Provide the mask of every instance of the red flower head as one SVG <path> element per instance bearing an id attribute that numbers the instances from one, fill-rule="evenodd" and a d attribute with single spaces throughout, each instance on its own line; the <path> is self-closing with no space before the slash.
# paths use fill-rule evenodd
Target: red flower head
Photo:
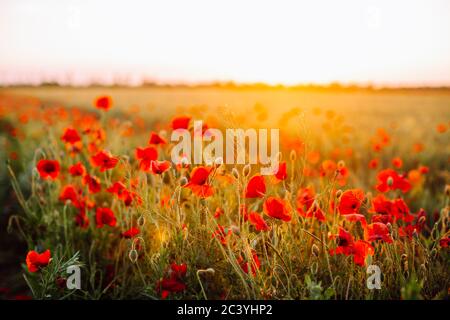
<path id="1" fill-rule="evenodd" d="M 337 239 L 337 248 L 333 250 L 329 251 L 331 255 L 338 254 L 342 254 L 349 255 L 352 253 L 352 249 L 354 241 L 352 235 L 344 229 L 340 227 L 339 228 L 339 235 L 333 235 L 332 237 Z"/>
<path id="2" fill-rule="evenodd" d="M 256 251 L 252 249 L 252 260 L 254 260 L 250 262 L 246 262 L 240 255 L 239 258 L 237 260 L 238 263 L 244 272 L 248 274 L 249 272 L 249 264 L 253 275 L 256 275 L 256 271 L 260 269 L 260 262 L 257 255 Z"/>
<path id="3" fill-rule="evenodd" d="M 130 239 L 136 236 L 140 233 L 140 230 L 138 228 L 132 227 L 131 228 L 121 234 L 122 237 L 128 239 Z"/>
<path id="4" fill-rule="evenodd" d="M 89 219 L 84 211 L 85 210 L 81 210 L 75 217 L 75 224 L 81 228 L 85 229 L 88 228 L 90 222 Z"/>
<path id="5" fill-rule="evenodd" d="M 184 187 L 190 188 L 194 194 L 200 197 L 204 198 L 208 197 L 212 195 L 214 191 L 213 187 L 207 184 L 208 177 L 213 169 L 209 167 L 200 166 L 193 169 L 190 176 L 190 180 Z"/>
<path id="6" fill-rule="evenodd" d="M 37 164 L 37 169 L 42 179 L 55 179 L 58 177 L 60 170 L 60 165 L 58 161 L 54 160 L 40 160 Z"/>
<path id="7" fill-rule="evenodd" d="M 101 190 L 101 183 L 99 178 L 95 176 L 89 175 L 88 174 L 84 176 L 82 181 L 84 185 L 88 185 L 89 192 L 94 194 L 100 192 Z"/>
<path id="8" fill-rule="evenodd" d="M 359 240 L 354 243 L 353 248 L 353 255 L 355 264 L 359 266 L 364 266 L 365 264 L 366 257 L 369 255 L 373 255 L 374 253 L 374 248 L 368 242 L 361 240 Z"/>
<path id="9" fill-rule="evenodd" d="M 222 245 L 226 245 L 227 243 L 228 236 L 231 235 L 232 231 L 231 228 L 225 229 L 222 225 L 218 224 L 217 228 L 213 233 L 212 238 L 218 238 Z"/>
<path id="10" fill-rule="evenodd" d="M 150 171 L 154 174 L 161 174 L 165 172 L 170 169 L 171 165 L 170 162 L 166 161 L 162 161 L 154 160 L 156 161 L 151 161 L 150 166 Z"/>
<path id="11" fill-rule="evenodd" d="M 307 211 L 305 215 L 305 217 L 310 218 L 314 218 L 318 220 L 319 221 L 324 221 L 326 220 L 324 212 L 321 209 L 317 204 L 313 204 Z"/>
<path id="12" fill-rule="evenodd" d="M 358 189 L 350 189 L 352 190 L 347 190 L 343 192 L 340 198 L 340 202 L 338 208 L 341 215 L 351 214 L 355 214 L 358 213 L 361 206 L 362 202 L 364 199 L 364 193 L 362 190 Z"/>
<path id="13" fill-rule="evenodd" d="M 314 202 L 315 196 L 315 194 L 312 188 L 302 188 L 298 190 L 297 197 L 297 209 L 298 213 L 302 216 L 306 216 L 306 213 L 310 208 Z"/>
<path id="14" fill-rule="evenodd" d="M 248 221 L 254 226 L 257 231 L 267 231 L 270 229 L 266 222 L 265 221 L 262 216 L 255 212 L 252 212 L 248 214 Z"/>
<path id="15" fill-rule="evenodd" d="M 336 237 L 338 241 L 338 246 L 334 249 L 329 250 L 332 256 L 336 254 L 353 255 L 354 263 L 360 266 L 364 266 L 367 255 L 373 255 L 374 251 L 373 247 L 367 242 L 362 240 L 354 241 L 353 238 L 349 232 L 342 228 L 339 228 L 339 235 Z"/>
<path id="16" fill-rule="evenodd" d="M 70 128 L 66 128 L 63 135 L 61 136 L 61 140 L 65 142 L 70 144 L 74 144 L 77 142 L 81 141 L 81 138 L 77 130 L 75 129 Z"/>
<path id="17" fill-rule="evenodd" d="M 171 293 L 175 293 L 185 291 L 186 287 L 185 283 L 180 279 L 185 276 L 187 271 L 187 265 L 185 264 L 178 265 L 173 263 L 169 272 L 170 276 L 162 279 L 157 282 L 156 287 L 157 291 L 161 293 L 162 298 L 165 299 Z"/>
<path id="18" fill-rule="evenodd" d="M 112 227 L 116 226 L 116 219 L 112 210 L 108 208 L 104 207 L 98 207 L 96 211 L 96 220 L 97 228 L 101 228 L 105 225 L 108 225 Z"/>
<path id="19" fill-rule="evenodd" d="M 281 181 L 281 180 L 285 180 L 287 177 L 287 167 L 286 162 L 280 162 L 278 166 L 278 171 L 274 173 L 274 175 L 276 178 L 277 179 Z"/>
<path id="20" fill-rule="evenodd" d="M 391 169 L 387 169 L 382 171 L 378 174 L 377 178 L 379 182 L 376 188 L 379 191 L 384 193 L 390 190 L 400 189 L 404 193 L 410 190 L 411 186 L 410 182 L 405 178 L 399 175 L 398 173 Z"/>
<path id="21" fill-rule="evenodd" d="M 401 168 L 403 166 L 403 162 L 401 158 L 400 157 L 396 157 L 392 159 L 392 165 L 397 168 Z"/>
<path id="22" fill-rule="evenodd" d="M 374 241 L 381 240 L 388 243 L 392 243 L 394 241 L 391 237 L 389 232 L 389 228 L 384 224 L 379 222 L 375 222 L 366 226 L 365 232 L 365 236 L 366 240 L 370 241 Z"/>
<path id="23" fill-rule="evenodd" d="M 161 144 L 165 144 L 167 143 L 166 140 L 156 133 L 155 132 L 151 132 L 149 143 L 150 144 L 156 145 Z"/>
<path id="24" fill-rule="evenodd" d="M 38 271 L 39 269 L 48 265 L 51 259 L 51 254 L 50 250 L 46 250 L 46 251 L 40 254 L 35 251 L 31 250 L 32 251 L 29 251 L 26 258 L 26 262 L 29 272 L 33 273 Z"/>
<path id="25" fill-rule="evenodd" d="M 102 172 L 106 170 L 114 168 L 117 164 L 118 163 L 118 159 L 112 156 L 109 152 L 103 151 L 99 151 L 97 154 L 91 157 L 92 162 L 95 167 L 100 167 L 100 171 Z"/>
<path id="26" fill-rule="evenodd" d="M 245 198 L 263 198 L 266 192 L 266 186 L 264 177 L 260 175 L 254 175 L 248 182 L 248 183 L 245 190 Z"/>
<path id="27" fill-rule="evenodd" d="M 449 246 L 450 240 L 450 236 L 446 236 L 442 237 L 439 241 L 439 245 L 443 248 L 448 248 Z"/>
<path id="28" fill-rule="evenodd" d="M 172 120 L 171 125 L 171 126 L 173 130 L 182 129 L 188 129 L 191 118 L 192 117 L 184 116 L 179 116 L 181 117 L 176 117 Z"/>
<path id="29" fill-rule="evenodd" d="M 82 163 L 80 162 L 77 163 L 69 167 L 69 173 L 73 176 L 84 176 L 86 172 L 86 170 Z"/>
<path id="30" fill-rule="evenodd" d="M 150 169 L 151 161 L 153 161 L 157 160 L 158 156 L 158 152 L 156 148 L 152 147 L 148 147 L 146 148 L 137 148 L 136 151 L 136 157 L 140 162 L 139 161 L 139 166 L 140 170 L 147 171 Z"/>
<path id="31" fill-rule="evenodd" d="M 62 190 L 59 197 L 59 200 L 64 202 L 68 200 L 69 200 L 77 207 L 79 194 L 80 192 L 72 185 L 66 185 Z"/>
<path id="32" fill-rule="evenodd" d="M 111 97 L 109 96 L 101 96 L 97 98 L 96 98 L 94 102 L 94 106 L 99 109 L 101 109 L 105 111 L 108 111 L 112 106 L 113 102 Z"/>
<path id="33" fill-rule="evenodd" d="M 375 169 L 377 168 L 379 164 L 379 159 L 377 158 L 373 158 L 375 159 L 370 160 L 368 165 L 369 169 Z"/>
<path id="34" fill-rule="evenodd" d="M 184 263 L 183 263 L 179 265 L 175 263 L 172 263 L 170 273 L 172 278 L 176 278 L 180 279 L 186 275 L 187 271 L 187 265 Z"/>
<path id="35" fill-rule="evenodd" d="M 117 181 L 110 187 L 106 189 L 107 191 L 108 192 L 114 194 L 119 198 L 121 198 L 121 197 L 127 189 L 125 185 L 122 182 L 118 181 Z"/>
<path id="36" fill-rule="evenodd" d="M 264 212 L 268 215 L 273 218 L 280 219 L 287 222 L 291 220 L 290 210 L 289 209 L 289 205 L 282 199 L 274 197 L 268 197 L 264 203 L 263 206 Z"/>

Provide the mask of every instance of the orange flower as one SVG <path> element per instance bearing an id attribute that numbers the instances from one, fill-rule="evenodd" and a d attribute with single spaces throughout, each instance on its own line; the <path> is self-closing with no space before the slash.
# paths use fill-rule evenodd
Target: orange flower
<path id="1" fill-rule="evenodd" d="M 260 198 L 264 197 L 266 190 L 266 186 L 264 177 L 260 175 L 254 175 L 248 182 L 248 183 L 245 190 L 245 198 Z"/>
<path id="2" fill-rule="evenodd" d="M 148 171 L 149 170 L 151 165 L 151 161 L 157 160 L 158 156 L 158 152 L 156 148 L 152 147 L 142 148 L 137 147 L 139 148 L 136 148 L 136 157 L 139 161 L 139 166 L 140 170 L 144 171 Z"/>
<path id="3" fill-rule="evenodd" d="M 99 109 L 106 111 L 108 111 L 112 106 L 113 102 L 111 97 L 109 96 L 99 96 L 101 97 L 97 97 L 94 101 L 94 106 Z"/>
<path id="4" fill-rule="evenodd" d="M 263 205 L 263 209 L 266 214 L 273 218 L 280 219 L 287 222 L 291 220 L 291 216 L 289 208 L 289 205 L 282 199 L 274 197 L 268 197 L 264 203 Z"/>
<path id="5" fill-rule="evenodd" d="M 98 207 L 96 211 L 96 220 L 97 228 L 101 228 L 105 225 L 111 226 L 112 227 L 116 226 L 117 221 L 112 210 L 108 208 L 104 207 Z"/>
<path id="6" fill-rule="evenodd" d="M 73 176 L 84 176 L 86 172 L 86 170 L 82 163 L 80 162 L 77 163 L 69 167 L 69 173 Z"/>
<path id="7" fill-rule="evenodd" d="M 396 157 L 392 159 L 392 165 L 397 168 L 401 168 L 403 166 L 403 162 L 401 158 L 397 157 Z"/>
<path id="8" fill-rule="evenodd" d="M 150 171 L 154 174 L 161 174 L 165 172 L 170 169 L 171 165 L 170 162 L 166 161 L 162 161 L 154 160 L 156 161 L 151 161 L 150 167 Z"/>
<path id="9" fill-rule="evenodd" d="M 361 206 L 362 202 L 364 199 L 364 193 L 362 190 L 358 189 L 350 189 L 352 190 L 347 190 L 343 192 L 340 198 L 339 205 L 338 210 L 339 208 L 339 213 L 342 215 L 350 214 L 354 214 L 358 213 Z"/>
<path id="10" fill-rule="evenodd" d="M 281 162 L 278 167 L 278 169 L 276 173 L 274 173 L 275 178 L 281 181 L 286 179 L 287 177 L 287 169 L 286 162 Z"/>
<path id="11" fill-rule="evenodd" d="M 33 273 L 38 271 L 39 269 L 44 267 L 48 265 L 51 259 L 51 254 L 50 250 L 46 250 L 46 251 L 40 254 L 33 250 L 32 250 L 30 251 L 29 251 L 26 258 L 26 262 L 29 272 Z"/>
<path id="12" fill-rule="evenodd" d="M 190 181 L 183 187 L 189 188 L 196 195 L 202 198 L 206 198 L 212 195 L 214 191 L 213 187 L 207 183 L 208 178 L 212 170 L 212 168 L 200 166 L 193 169 L 190 176 Z"/>
<path id="13" fill-rule="evenodd" d="M 61 136 L 61 140 L 65 142 L 70 144 L 74 144 L 77 142 L 81 141 L 81 138 L 77 130 L 72 128 L 66 128 L 63 135 Z"/>
<path id="14" fill-rule="evenodd" d="M 380 172 L 377 176 L 379 182 L 376 188 L 379 191 L 384 193 L 390 190 L 400 189 L 404 193 L 410 190 L 411 186 L 408 180 L 398 174 L 398 173 L 391 169 L 387 169 Z"/>
<path id="15" fill-rule="evenodd" d="M 159 144 L 165 144 L 167 143 L 166 140 L 156 133 L 155 132 L 151 132 L 149 143 L 150 144 L 158 145 Z"/>
<path id="16" fill-rule="evenodd" d="M 91 157 L 92 162 L 95 167 L 100 167 L 100 171 L 102 172 L 106 170 L 114 168 L 118 162 L 118 159 L 112 156 L 109 152 L 103 151 L 99 151 L 97 154 Z"/>
<path id="17" fill-rule="evenodd" d="M 191 117 L 185 116 L 181 116 L 174 118 L 171 123 L 171 126 L 173 130 L 180 129 L 188 129 L 189 127 L 189 123 L 191 119 Z"/>
<path id="18" fill-rule="evenodd" d="M 254 226 L 257 231 L 265 231 L 269 230 L 269 227 L 265 221 L 262 216 L 255 212 L 252 212 L 248 214 L 248 221 Z"/>
<path id="19" fill-rule="evenodd" d="M 58 161 L 54 160 L 40 160 L 37 164 L 37 169 L 42 179 L 55 179 L 58 177 L 60 170 L 60 165 Z"/>
<path id="20" fill-rule="evenodd" d="M 439 133 L 445 133 L 447 130 L 447 126 L 443 123 L 441 123 L 437 125 L 436 130 Z"/>

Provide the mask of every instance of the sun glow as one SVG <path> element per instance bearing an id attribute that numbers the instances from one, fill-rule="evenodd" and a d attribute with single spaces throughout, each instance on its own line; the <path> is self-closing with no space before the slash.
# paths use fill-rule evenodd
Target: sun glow
<path id="1" fill-rule="evenodd" d="M 414 85 L 450 84 L 450 3 L 446 1 L 382 1 L 360 0 L 334 1 L 208 1 L 204 0 L 184 1 L 171 0 L 167 1 L 69 1 L 43 0 L 38 3 L 30 0 L 4 0 L 0 5 L 0 83 L 49 81 L 55 79 L 63 83 L 83 84 L 93 80 L 108 83 L 120 81 L 136 85 L 145 80 L 168 82 L 192 82 L 221 81 L 281 83 L 285 84 L 343 82 Z"/>

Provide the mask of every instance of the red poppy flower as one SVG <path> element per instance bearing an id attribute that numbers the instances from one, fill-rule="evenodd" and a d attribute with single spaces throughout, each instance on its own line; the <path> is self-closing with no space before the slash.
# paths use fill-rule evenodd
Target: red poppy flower
<path id="1" fill-rule="evenodd" d="M 254 175 L 248 182 L 245 191 L 245 198 L 263 198 L 266 192 L 266 186 L 264 177 L 260 175 Z"/>
<path id="2" fill-rule="evenodd" d="M 448 248 L 450 243 L 450 236 L 446 236 L 442 238 L 439 241 L 439 245 L 443 248 Z"/>
<path id="3" fill-rule="evenodd" d="M 411 186 L 408 180 L 398 174 L 398 173 L 391 169 L 387 169 L 382 171 L 377 175 L 378 183 L 376 187 L 377 190 L 384 193 L 390 190 L 400 189 L 404 193 L 410 190 Z"/>
<path id="4" fill-rule="evenodd" d="M 260 262 L 257 255 L 256 251 L 252 249 L 252 260 L 254 260 L 250 262 L 246 262 L 241 255 L 239 258 L 238 257 L 237 262 L 240 266 L 243 271 L 248 274 L 249 272 L 249 264 L 253 275 L 256 275 L 256 271 L 260 269 Z"/>
<path id="5" fill-rule="evenodd" d="M 170 273 L 171 275 L 171 277 L 179 278 L 179 279 L 185 276 L 187 272 L 187 265 L 184 263 L 183 263 L 179 265 L 175 263 L 172 263 L 170 267 L 171 267 Z"/>
<path id="6" fill-rule="evenodd" d="M 109 152 L 103 151 L 99 151 L 97 154 L 91 157 L 92 162 L 95 167 L 100 167 L 100 171 L 102 172 L 106 170 L 114 168 L 117 164 L 118 163 L 118 159 L 112 156 Z"/>
<path id="7" fill-rule="evenodd" d="M 218 224 L 217 228 L 213 233 L 212 237 L 214 238 L 218 238 L 222 245 L 226 245 L 227 243 L 228 236 L 231 235 L 232 232 L 230 228 L 226 229 L 222 226 L 219 224 Z"/>
<path id="8" fill-rule="evenodd" d="M 189 188 L 196 195 L 202 198 L 206 198 L 212 195 L 214 191 L 213 187 L 207 184 L 207 181 L 212 169 L 212 168 L 201 166 L 192 169 L 190 180 L 184 187 Z"/>
<path id="9" fill-rule="evenodd" d="M 344 215 L 344 217 L 347 221 L 354 222 L 359 222 L 361 223 L 363 227 L 367 225 L 367 222 L 365 216 L 361 214 L 346 214 L 348 215 Z"/>
<path id="10" fill-rule="evenodd" d="M 362 202 L 364 199 L 364 193 L 362 190 L 358 189 L 350 189 L 352 190 L 347 190 L 343 192 L 340 198 L 339 206 L 338 208 L 341 215 L 351 214 L 355 214 L 358 213 L 361 206 Z"/>
<path id="11" fill-rule="evenodd" d="M 75 224 L 81 228 L 84 229 L 88 228 L 90 222 L 88 217 L 84 211 L 85 210 L 81 210 L 75 217 Z"/>
<path id="12" fill-rule="evenodd" d="M 266 222 L 265 221 L 262 216 L 255 212 L 252 212 L 248 214 L 248 221 L 254 226 L 257 231 L 267 231 L 270 229 Z"/>
<path id="13" fill-rule="evenodd" d="M 73 176 L 84 176 L 86 172 L 86 168 L 84 166 L 81 162 L 76 163 L 76 164 L 69 167 L 69 173 Z"/>
<path id="14" fill-rule="evenodd" d="M 392 165 L 397 168 L 401 168 L 403 166 L 403 162 L 401 158 L 397 157 L 396 157 L 392 159 Z"/>
<path id="15" fill-rule="evenodd" d="M 297 199 L 296 197 L 297 205 L 297 209 L 298 213 L 302 216 L 306 216 L 306 213 L 310 208 L 314 202 L 315 196 L 315 194 L 312 188 L 300 188 L 297 193 Z"/>
<path id="16" fill-rule="evenodd" d="M 68 200 L 69 200 L 76 205 L 74 206 L 76 206 L 78 202 L 78 198 L 80 193 L 73 185 L 66 185 L 62 190 L 59 197 L 59 200 L 64 202 Z"/>
<path id="17" fill-rule="evenodd" d="M 165 144 L 167 143 L 166 140 L 156 133 L 155 132 L 151 132 L 149 143 L 150 144 L 157 145 L 161 144 Z"/>
<path id="18" fill-rule="evenodd" d="M 161 174 L 165 172 L 170 169 L 171 165 L 170 162 L 166 161 L 161 161 L 155 160 L 150 162 L 150 171 L 154 174 Z"/>
<path id="19" fill-rule="evenodd" d="M 96 220 L 97 228 L 101 228 L 105 225 L 111 226 L 112 227 L 116 226 L 117 221 L 112 210 L 108 208 L 104 207 L 98 207 L 96 211 Z"/>
<path id="20" fill-rule="evenodd" d="M 156 148 L 152 147 L 148 147 L 146 148 L 136 148 L 136 157 L 139 161 L 140 159 L 139 166 L 140 170 L 147 171 L 150 169 L 151 161 L 153 161 L 157 160 L 158 156 L 158 152 Z"/>
<path id="21" fill-rule="evenodd" d="M 49 264 L 51 258 L 51 254 L 50 250 L 46 250 L 46 251 L 40 254 L 35 251 L 31 250 L 32 251 L 29 251 L 26 258 L 26 262 L 29 272 L 33 273 L 46 266 Z"/>
<path id="22" fill-rule="evenodd" d="M 287 167 L 286 162 L 282 162 L 280 163 L 279 163 L 277 172 L 274 175 L 277 179 L 281 181 L 281 180 L 285 180 L 287 177 Z"/>
<path id="23" fill-rule="evenodd" d="M 81 138 L 77 130 L 72 128 L 66 128 L 62 136 L 61 135 L 61 140 L 65 142 L 70 144 L 74 144 L 77 142 L 81 141 Z"/>
<path id="24" fill-rule="evenodd" d="M 274 197 L 268 197 L 264 203 L 263 205 L 263 209 L 266 214 L 273 218 L 280 219 L 287 222 L 291 220 L 290 210 L 289 209 L 289 205 L 282 199 Z"/>
<path id="25" fill-rule="evenodd" d="M 136 236 L 140 233 L 140 230 L 138 228 L 132 227 L 131 228 L 121 234 L 122 237 L 128 239 L 130 239 Z"/>
<path id="26" fill-rule="evenodd" d="M 84 176 L 82 181 L 84 185 L 88 185 L 89 192 L 94 194 L 100 192 L 101 190 L 101 183 L 99 178 L 95 176 L 89 175 L 88 174 Z"/>
<path id="27" fill-rule="evenodd" d="M 333 237 L 337 238 L 338 246 L 334 249 L 330 249 L 330 255 L 343 254 L 348 256 L 353 255 L 354 263 L 360 266 L 364 266 L 367 255 L 373 255 L 374 251 L 373 247 L 367 242 L 362 240 L 354 241 L 350 233 L 344 229 L 340 227 L 339 230 L 339 235 Z"/>
<path id="28" fill-rule="evenodd" d="M 173 119 L 171 123 L 171 126 L 173 130 L 180 129 L 188 129 L 189 127 L 189 123 L 191 119 L 191 117 L 185 116 L 181 116 Z"/>
<path id="29" fill-rule="evenodd" d="M 224 210 L 222 208 L 218 207 L 217 207 L 214 214 L 214 218 L 218 219 L 219 218 L 224 214 Z"/>
<path id="30" fill-rule="evenodd" d="M 366 264 L 365 261 L 367 256 L 369 255 L 373 255 L 374 253 L 374 248 L 367 242 L 363 240 L 357 240 L 353 245 L 353 253 L 354 263 L 359 266 L 363 266 Z"/>
<path id="31" fill-rule="evenodd" d="M 388 243 L 392 243 L 394 241 L 393 240 L 390 235 L 389 229 L 385 224 L 378 222 L 377 222 L 367 225 L 367 226 L 365 230 L 365 236 L 366 240 L 370 241 L 374 241 L 381 240 Z"/>
<path id="32" fill-rule="evenodd" d="M 321 209 L 317 204 L 310 206 L 305 215 L 305 217 L 310 218 L 314 218 L 318 220 L 319 221 L 324 221 L 326 220 L 324 212 Z"/>
<path id="33" fill-rule="evenodd" d="M 111 97 L 109 96 L 101 96 L 97 98 L 96 98 L 94 102 L 94 106 L 99 109 L 101 109 L 105 111 L 108 111 L 112 106 L 113 102 Z"/>
<path id="34" fill-rule="evenodd" d="M 352 235 L 347 231 L 341 227 L 339 227 L 339 232 L 338 236 L 334 235 L 330 237 L 338 239 L 337 240 L 337 247 L 334 249 L 330 250 L 330 254 L 332 255 L 339 254 L 343 254 L 348 255 L 352 254 L 352 249 L 354 241 Z"/>
<path id="35" fill-rule="evenodd" d="M 379 159 L 375 158 L 375 159 L 370 160 L 368 166 L 371 169 L 376 169 L 378 167 L 379 163 Z"/>
<path id="36" fill-rule="evenodd" d="M 182 264 L 178 265 L 172 262 L 169 273 L 169 277 L 164 278 L 158 281 L 156 285 L 156 290 L 161 293 L 162 298 L 165 299 L 170 293 L 174 293 L 181 292 L 186 290 L 186 286 L 182 279 L 186 274 L 187 270 L 187 264 Z"/>
<path id="37" fill-rule="evenodd" d="M 60 170 L 60 165 L 58 161 L 54 160 L 40 160 L 37 164 L 37 169 L 42 179 L 55 179 L 58 177 Z"/>

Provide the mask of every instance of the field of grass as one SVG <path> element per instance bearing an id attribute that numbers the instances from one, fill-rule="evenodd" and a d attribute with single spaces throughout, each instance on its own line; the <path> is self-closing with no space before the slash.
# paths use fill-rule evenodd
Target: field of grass
<path id="1" fill-rule="evenodd" d="M 337 92 L 276 89 L 247 90 L 208 88 L 6 88 L 0 89 L 0 202 L 2 209 L 0 220 L 0 298 L 71 299 L 440 299 L 447 298 L 450 288 L 449 256 L 450 144 L 450 94 L 446 92 L 397 91 L 389 92 Z M 190 129 L 194 120 L 203 120 L 209 128 L 280 128 L 281 165 L 286 171 L 261 178 L 258 166 L 208 164 L 198 165 L 173 164 L 170 160 L 170 135 L 175 126 L 173 120 L 188 116 Z M 67 289 L 68 265 L 81 266 L 81 290 Z M 372 265 L 379 267 L 381 274 L 381 289 L 369 289 L 367 268 Z M 94 99 L 106 95 L 112 99 L 112 107 L 107 110 L 95 107 Z M 157 160 L 139 155 L 139 150 L 156 150 Z M 168 170 L 155 170 L 161 164 L 169 164 Z M 85 170 L 74 171 L 72 166 L 79 163 Z M 151 134 L 166 141 L 150 141 Z"/>

